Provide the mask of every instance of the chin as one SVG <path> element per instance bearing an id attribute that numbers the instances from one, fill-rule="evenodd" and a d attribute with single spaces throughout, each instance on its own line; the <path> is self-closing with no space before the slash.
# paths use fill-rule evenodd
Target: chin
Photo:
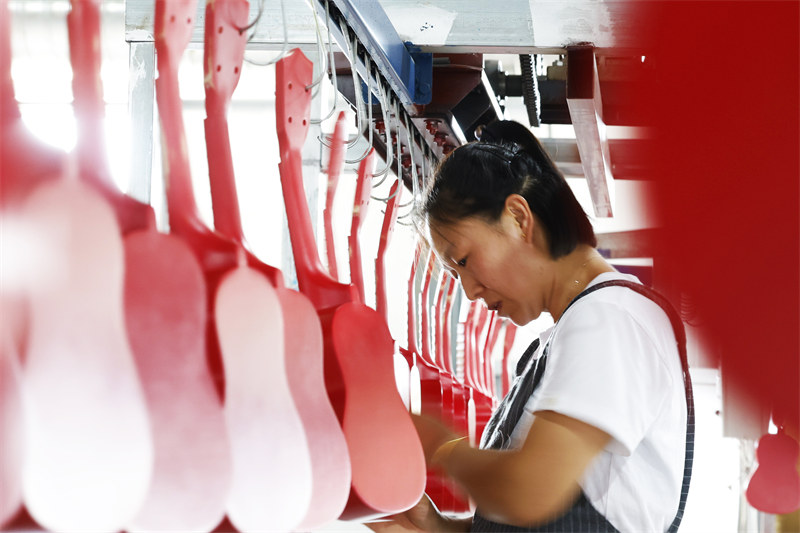
<path id="1" fill-rule="evenodd" d="M 520 327 L 524 326 L 535 320 L 541 316 L 541 312 L 530 312 L 532 313 L 524 314 L 516 313 L 510 314 L 506 318 L 512 322 L 516 325 Z"/>
<path id="2" fill-rule="evenodd" d="M 517 326 L 524 326 L 533 320 L 533 318 L 526 317 L 520 316 L 516 314 L 511 314 L 505 318 L 509 320 Z"/>

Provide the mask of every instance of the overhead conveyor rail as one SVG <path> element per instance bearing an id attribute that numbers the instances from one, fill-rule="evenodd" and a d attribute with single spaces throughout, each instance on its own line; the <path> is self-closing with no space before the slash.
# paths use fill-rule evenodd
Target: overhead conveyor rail
<path id="1" fill-rule="evenodd" d="M 592 76 L 582 85 L 598 88 L 604 95 L 590 98 L 604 124 L 641 126 L 641 116 L 625 112 L 627 96 L 641 89 L 636 79 L 649 65 L 640 60 L 647 54 L 648 32 L 655 22 L 630 16 L 631 2 L 594 2 L 579 0 L 558 3 L 507 0 L 499 10 L 492 0 L 475 0 L 471 2 L 387 0 L 255 0 L 250 3 L 249 49 L 281 50 L 290 45 L 311 52 L 331 46 L 340 50 L 326 68 L 328 77 L 337 74 L 337 89 L 356 110 L 361 132 L 410 190 L 440 159 L 458 145 L 475 139 L 474 128 L 504 117 L 503 99 L 524 94 L 530 120 L 544 124 L 574 123 L 568 100 L 567 75 L 541 64 L 527 84 L 520 76 L 508 76 L 491 61 L 484 64 L 484 54 L 514 54 L 535 64 L 546 54 L 562 58 L 560 71 L 569 71 L 569 51 L 579 42 L 591 47 L 594 68 L 570 73 L 572 84 L 584 74 Z M 125 5 L 126 37 L 131 44 L 131 93 L 137 109 L 132 115 L 137 133 L 134 161 L 149 161 L 153 135 L 148 109 L 152 109 L 152 82 L 155 68 L 151 19 L 153 0 L 128 0 Z M 579 116 L 575 147 L 581 147 L 582 157 L 577 160 L 574 147 L 553 153 L 556 163 L 570 174 L 587 176 L 594 192 L 613 186 L 613 177 L 629 177 L 637 162 L 628 160 L 627 144 L 646 142 L 639 140 L 600 141 L 601 130 L 591 139 L 584 139 L 585 133 L 599 128 L 581 126 L 588 115 Z M 608 193 L 593 195 L 596 215 L 610 216 Z M 199 6 L 191 43 L 202 44 L 203 6 Z M 578 110 L 586 100 L 573 100 L 572 109 Z M 590 162 L 605 161 L 602 173 Z M 136 176 L 149 176 L 149 169 L 137 169 Z M 359 80 L 351 75 L 351 58 Z M 587 149 L 597 152 L 596 158 Z"/>

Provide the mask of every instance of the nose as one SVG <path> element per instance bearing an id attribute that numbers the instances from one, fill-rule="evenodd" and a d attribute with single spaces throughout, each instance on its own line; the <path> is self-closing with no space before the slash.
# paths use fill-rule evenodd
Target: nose
<path id="1" fill-rule="evenodd" d="M 484 287 L 473 277 L 467 274 L 463 274 L 459 276 L 460 278 L 461 284 L 465 294 L 470 301 L 478 299 Z"/>

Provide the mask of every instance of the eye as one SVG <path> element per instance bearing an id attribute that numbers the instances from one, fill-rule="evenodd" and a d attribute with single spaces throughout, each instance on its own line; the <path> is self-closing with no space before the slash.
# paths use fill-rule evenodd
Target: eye
<path id="1" fill-rule="evenodd" d="M 465 267 L 467 262 L 467 258 L 465 257 L 461 259 L 455 264 L 460 267 Z"/>

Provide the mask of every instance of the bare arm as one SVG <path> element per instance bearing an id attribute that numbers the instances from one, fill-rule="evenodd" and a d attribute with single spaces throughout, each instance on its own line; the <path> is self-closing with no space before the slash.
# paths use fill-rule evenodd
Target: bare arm
<path id="1" fill-rule="evenodd" d="M 495 521 L 520 526 L 542 523 L 554 518 L 570 506 L 579 493 L 578 481 L 594 457 L 602 451 L 610 439 L 609 435 L 595 427 L 570 417 L 550 411 L 536 412 L 536 418 L 522 447 L 518 451 L 482 450 L 470 447 L 464 442 L 452 448 L 449 454 L 441 458 L 440 466 L 470 493 L 483 515 Z"/>

